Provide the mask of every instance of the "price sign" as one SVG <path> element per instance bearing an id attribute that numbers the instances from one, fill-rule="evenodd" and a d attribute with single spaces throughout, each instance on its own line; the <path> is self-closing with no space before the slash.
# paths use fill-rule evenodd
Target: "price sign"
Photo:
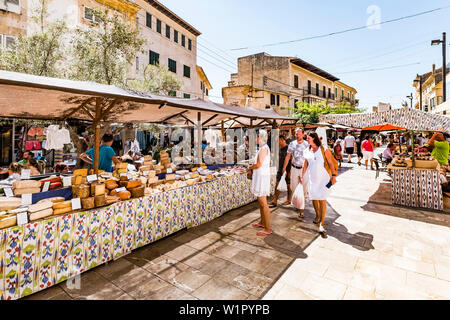
<path id="1" fill-rule="evenodd" d="M 149 171 L 147 170 L 145 171 L 143 171 L 143 175 L 146 177 L 148 177 L 149 173 Z"/>
<path id="2" fill-rule="evenodd" d="M 128 190 L 124 187 L 120 187 L 122 188 L 117 188 L 114 190 L 118 193 L 123 191 L 127 191 Z"/>
<path id="3" fill-rule="evenodd" d="M 87 178 L 87 182 L 89 182 L 90 183 L 98 180 L 98 178 L 96 174 L 92 174 L 94 175 L 88 175 Z"/>
<path id="4" fill-rule="evenodd" d="M 71 200 L 72 210 L 76 210 L 81 209 L 81 202 L 80 198 L 74 198 Z"/>
<path id="5" fill-rule="evenodd" d="M 18 226 L 23 225 L 28 223 L 28 216 L 27 212 L 21 212 L 16 215 L 17 219 L 17 224 L 20 225 Z"/>
<path id="6" fill-rule="evenodd" d="M 72 185 L 72 177 L 63 177 L 63 185 L 64 187 L 68 187 Z"/>
<path id="7" fill-rule="evenodd" d="M 120 173 L 120 177 L 125 176 L 129 175 L 127 174 L 129 173 Z"/>
<path id="8" fill-rule="evenodd" d="M 4 188 L 4 190 L 6 197 L 14 197 L 14 195 L 12 189 L 13 188 Z"/>
<path id="9" fill-rule="evenodd" d="M 42 187 L 42 192 L 47 192 L 49 190 L 50 182 L 51 181 L 47 181 L 46 183 L 45 181 L 43 188 Z"/>
<path id="10" fill-rule="evenodd" d="M 173 172 L 172 168 L 167 168 L 166 171 L 168 173 L 172 173 Z"/>
<path id="11" fill-rule="evenodd" d="M 22 169 L 21 172 L 21 180 L 26 180 L 30 179 L 30 174 L 31 170 L 29 169 Z"/>
<path id="12" fill-rule="evenodd" d="M 31 205 L 32 203 L 32 194 L 22 194 L 22 198 L 21 196 L 22 201 L 22 205 Z"/>
<path id="13" fill-rule="evenodd" d="M 186 181 L 187 179 L 191 179 L 191 175 L 190 174 L 188 174 L 186 175 L 185 176 Z"/>

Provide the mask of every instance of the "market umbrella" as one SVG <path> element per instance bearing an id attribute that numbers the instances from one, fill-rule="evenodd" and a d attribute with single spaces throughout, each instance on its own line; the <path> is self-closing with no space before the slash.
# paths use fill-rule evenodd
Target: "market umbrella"
<path id="1" fill-rule="evenodd" d="M 379 125 L 368 127 L 361 129 L 364 131 L 382 131 L 401 130 L 407 130 L 404 128 L 400 127 L 386 123 L 386 124 Z"/>

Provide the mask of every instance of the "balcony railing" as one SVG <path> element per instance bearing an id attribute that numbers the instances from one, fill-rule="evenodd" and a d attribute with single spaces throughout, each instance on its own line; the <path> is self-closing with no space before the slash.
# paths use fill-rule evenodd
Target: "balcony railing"
<path id="1" fill-rule="evenodd" d="M 314 87 L 304 87 L 303 90 L 305 95 L 314 95 L 318 97 L 325 98 L 323 99 L 335 100 L 335 95 L 331 93 L 332 94 L 328 94 L 327 91 L 321 90 L 320 89 L 318 90 Z"/>

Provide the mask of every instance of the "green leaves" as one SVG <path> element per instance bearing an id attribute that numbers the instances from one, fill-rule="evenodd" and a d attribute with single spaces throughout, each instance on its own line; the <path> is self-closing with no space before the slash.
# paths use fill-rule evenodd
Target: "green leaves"
<path id="1" fill-rule="evenodd" d="M 320 122 L 319 116 L 327 114 L 337 114 L 356 113 L 360 113 L 365 111 L 348 105 L 344 102 L 337 106 L 329 106 L 324 103 L 318 104 L 310 104 L 306 102 L 298 102 L 294 108 L 288 108 L 293 111 L 293 117 L 298 118 L 300 123 L 316 123 Z"/>
<path id="2" fill-rule="evenodd" d="M 151 65 L 147 65 L 143 71 L 141 75 L 142 80 L 137 79 L 128 81 L 127 86 L 129 88 L 138 91 L 156 94 L 164 95 L 168 95 L 169 91 L 176 91 L 180 89 L 182 85 L 182 82 L 174 73 L 170 72 L 167 66 Z"/>

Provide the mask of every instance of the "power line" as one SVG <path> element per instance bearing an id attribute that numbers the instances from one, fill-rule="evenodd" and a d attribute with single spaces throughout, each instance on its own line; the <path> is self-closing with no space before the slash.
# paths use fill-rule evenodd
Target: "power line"
<path id="1" fill-rule="evenodd" d="M 404 67 L 408 66 L 421 64 L 421 62 L 415 62 L 417 63 L 412 63 L 400 65 L 387 67 L 370 69 L 360 70 L 351 71 L 345 72 L 334 72 L 337 74 L 345 74 L 354 73 L 369 72 L 374 71 L 387 70 L 397 68 Z"/>
<path id="2" fill-rule="evenodd" d="M 236 60 L 234 57 L 233 60 L 230 60 L 230 59 L 223 56 L 214 51 L 209 47 L 204 45 L 200 42 L 198 40 L 198 44 L 202 47 L 212 52 L 216 55 L 222 58 L 224 61 L 229 62 L 235 65 L 236 65 Z"/>
<path id="3" fill-rule="evenodd" d="M 357 27 L 340 31 L 319 35 L 298 39 L 294 40 L 272 43 L 259 46 L 248 47 L 244 47 L 240 48 L 230 49 L 232 51 L 244 50 L 252 48 L 263 47 L 273 46 L 292 43 L 321 38 L 327 37 L 331 36 L 350 32 L 365 29 L 372 26 L 378 26 L 411 18 L 423 15 L 442 10 L 449 8 L 450 6 L 442 7 L 410 15 L 402 17 L 368 25 Z"/>
<path id="4" fill-rule="evenodd" d="M 203 50 L 202 49 L 198 47 L 197 49 L 210 57 L 213 57 L 211 58 L 216 59 L 213 55 L 209 54 L 207 51 Z M 234 68 L 234 69 L 237 67 L 228 63 L 222 62 L 221 63 L 224 65 L 228 67 Z M 219 60 L 217 61 L 221 62 Z"/>
<path id="5" fill-rule="evenodd" d="M 213 65 L 217 67 L 230 73 L 236 73 L 233 71 L 229 71 L 231 70 L 225 69 L 226 68 L 220 66 L 213 62 L 212 62 L 205 58 L 199 55 L 196 55 L 200 58 Z"/>
<path id="6" fill-rule="evenodd" d="M 204 38 L 200 39 L 203 41 L 204 41 L 214 47 L 218 50 L 226 55 L 230 58 L 234 60 L 237 59 L 229 54 L 229 53 L 215 45 L 209 41 Z"/>

